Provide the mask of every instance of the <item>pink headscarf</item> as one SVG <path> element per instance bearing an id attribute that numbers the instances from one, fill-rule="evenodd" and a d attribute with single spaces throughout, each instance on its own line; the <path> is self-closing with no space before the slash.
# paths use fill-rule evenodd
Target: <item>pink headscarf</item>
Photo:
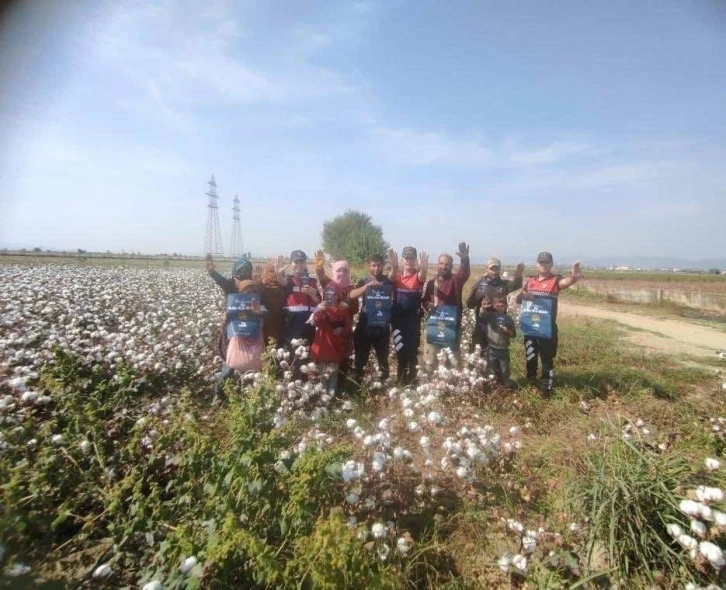
<path id="1" fill-rule="evenodd" d="M 348 261 L 344 260 L 339 260 L 331 263 L 331 267 L 333 276 L 331 279 L 331 283 L 338 289 L 342 289 L 346 288 L 350 286 L 350 265 Z M 348 268 L 348 274 L 347 278 L 343 281 L 339 282 L 335 280 L 336 275 L 337 271 L 342 268 Z"/>

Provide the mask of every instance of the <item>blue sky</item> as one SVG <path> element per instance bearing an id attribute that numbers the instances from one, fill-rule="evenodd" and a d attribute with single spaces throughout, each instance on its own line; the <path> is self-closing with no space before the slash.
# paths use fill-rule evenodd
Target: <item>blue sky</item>
<path id="1" fill-rule="evenodd" d="M 471 244 L 472 257 L 534 258 L 540 249 L 552 250 L 556 257 L 641 255 L 698 258 L 723 256 L 726 240 L 726 4 L 719 1 L 683 1 L 355 2 L 88 2 L 76 0 L 50 4 L 28 0 L 8 13 L 0 36 L 0 244 L 78 249 L 201 253 L 206 223 L 206 182 L 213 173 L 218 184 L 223 245 L 229 249 L 234 194 L 240 194 L 244 248 L 262 256 L 318 248 L 323 221 L 354 207 L 370 214 L 396 249 L 411 244 L 435 254 L 453 250 L 461 239 Z"/>

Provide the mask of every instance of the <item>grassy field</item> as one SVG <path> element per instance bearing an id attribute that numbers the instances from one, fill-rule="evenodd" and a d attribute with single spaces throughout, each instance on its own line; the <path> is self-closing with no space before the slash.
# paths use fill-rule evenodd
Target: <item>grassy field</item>
<path id="1" fill-rule="evenodd" d="M 670 523 L 690 527 L 677 505 L 699 485 L 726 486 L 724 471 L 706 471 L 704 459 L 725 456 L 723 378 L 712 372 L 676 366 L 671 360 L 624 347 L 613 324 L 582 319 L 575 324 L 563 323 L 558 364 L 561 385 L 550 399 L 523 381 L 521 341 L 511 349 L 518 391 L 461 388 L 453 375 L 426 377 L 427 387 L 442 390 L 435 402 L 415 414 L 436 409 L 444 420 L 410 430 L 400 412 L 406 398 L 424 404 L 424 393 L 381 387 L 372 380 L 362 394 L 330 413 L 316 414 L 314 401 L 296 403 L 269 373 L 243 391 L 235 384 L 228 389 L 230 403 L 221 410 L 208 407 L 208 385 L 145 377 L 123 368 L 112 373 L 63 357 L 40 373 L 40 387 L 54 401 L 48 406 L 20 408 L 13 426 L 3 426 L 5 452 L 0 456 L 1 536 L 7 568 L 22 561 L 31 572 L 16 578 L 1 578 L 3 587 L 54 586 L 117 587 L 164 580 L 164 588 L 588 588 L 593 587 L 676 588 L 690 581 L 724 583 L 724 578 L 701 557 L 693 561 L 665 530 Z M 486 424 L 503 438 L 489 462 L 473 465 L 463 478 L 438 464 L 447 435 L 455 440 L 465 431 Z M 382 419 L 398 447 L 411 450 L 411 458 L 369 472 L 374 449 L 351 431 L 351 419 L 367 433 L 382 432 Z M 367 466 L 365 476 L 347 481 L 339 476 L 350 460 Z M 290 398 L 297 409 L 280 428 L 272 428 L 273 418 Z M 725 528 L 707 534 L 723 548 Z M 93 573 L 106 564 L 111 572 L 94 580 Z"/>

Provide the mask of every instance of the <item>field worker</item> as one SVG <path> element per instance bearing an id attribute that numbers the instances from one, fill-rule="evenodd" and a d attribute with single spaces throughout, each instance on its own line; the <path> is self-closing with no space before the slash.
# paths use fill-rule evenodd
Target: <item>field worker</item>
<path id="1" fill-rule="evenodd" d="M 369 257 L 369 275 L 365 278 L 360 280 L 350 294 L 351 298 L 363 298 L 360 314 L 353 336 L 354 344 L 354 380 L 360 386 L 363 381 L 364 369 L 368 362 L 371 347 L 375 352 L 381 377 L 385 381 L 389 376 L 389 363 L 388 359 L 390 335 L 390 326 L 393 292 L 393 285 L 388 277 L 383 273 L 384 261 L 381 255 L 375 254 Z"/>
<path id="2" fill-rule="evenodd" d="M 493 301 L 495 297 L 506 297 L 508 293 L 521 288 L 523 283 L 524 264 L 520 262 L 517 266 L 512 280 L 501 279 L 501 261 L 497 258 L 490 258 L 487 262 L 485 274 L 475 283 L 471 290 L 466 303 L 467 308 L 475 310 L 475 324 L 469 349 L 469 353 L 474 352 L 476 345 L 480 345 L 482 355 L 486 354 L 487 344 L 487 331 L 485 325 L 480 320 L 481 313 L 494 312 Z"/>
<path id="3" fill-rule="evenodd" d="M 350 291 L 349 268 L 347 261 L 336 261 L 332 266 L 334 279 L 327 281 L 323 291 L 323 299 L 313 314 L 313 321 L 315 328 L 315 334 L 311 348 L 311 357 L 314 362 L 319 364 L 319 370 L 328 376 L 324 381 L 328 392 L 334 394 L 338 392 L 339 370 L 341 363 L 349 357 L 351 349 L 352 319 L 347 302 L 348 295 Z"/>
<path id="4" fill-rule="evenodd" d="M 207 254 L 205 258 L 205 266 L 211 277 L 222 289 L 227 296 L 236 293 L 261 293 L 260 285 L 252 279 L 253 267 L 250 261 L 245 258 L 237 260 L 233 266 L 231 279 L 226 278 L 216 271 L 211 254 Z M 230 355 L 230 342 L 234 336 L 229 330 L 232 320 L 250 316 L 263 317 L 267 311 L 257 301 L 253 308 L 239 314 L 225 313 L 225 322 L 218 341 L 218 352 L 224 361 L 222 369 L 215 379 L 215 384 L 213 401 L 215 405 L 224 401 L 224 393 L 223 388 L 224 382 L 234 374 L 235 368 L 229 365 Z M 264 340 L 262 326 L 254 338 L 245 338 L 241 345 L 246 356 L 245 361 L 255 368 L 261 365 L 261 355 L 264 348 Z"/>
<path id="5" fill-rule="evenodd" d="M 481 329 L 486 330 L 487 340 L 486 358 L 489 375 L 494 377 L 499 384 L 510 387 L 510 357 L 509 348 L 511 340 L 516 337 L 516 327 L 514 321 L 507 313 L 507 300 L 506 295 L 496 295 L 488 302 L 482 302 L 482 309 L 477 319 L 482 324 Z M 490 305 L 492 310 L 487 310 Z"/>
<path id="6" fill-rule="evenodd" d="M 275 262 L 269 261 L 261 273 L 260 285 L 261 283 L 261 300 L 262 304 L 268 311 L 264 324 L 264 332 L 266 345 L 271 339 L 276 346 L 282 345 L 283 341 L 284 320 L 285 318 L 283 309 L 284 301 L 284 292 L 279 282 L 277 273 L 275 271 Z"/>
<path id="7" fill-rule="evenodd" d="M 306 263 L 307 259 L 306 254 L 300 250 L 293 250 L 290 257 L 291 264 L 281 269 L 278 275 L 281 283 L 284 296 L 285 323 L 283 333 L 283 340 L 286 345 L 291 345 L 291 341 L 295 339 L 304 339 L 309 346 L 312 342 L 314 333 L 314 326 L 308 322 L 313 311 L 320 301 L 317 289 L 317 282 L 315 278 L 309 276 Z"/>
<path id="8" fill-rule="evenodd" d="M 389 277 L 395 288 L 395 300 L 392 316 L 392 330 L 393 342 L 398 362 L 397 373 L 398 382 L 404 386 L 414 383 L 417 376 L 418 353 L 420 345 L 420 334 L 422 313 L 421 308 L 422 291 L 425 283 L 428 269 L 428 256 L 425 251 L 420 253 L 417 265 L 417 249 L 411 246 L 405 246 L 402 252 L 403 268 L 399 269 L 398 257 L 394 250 L 389 250 L 389 260 L 392 268 Z"/>
<path id="9" fill-rule="evenodd" d="M 578 261 L 573 265 L 570 277 L 552 273 L 553 259 L 551 252 L 543 251 L 537 257 L 537 274 L 528 278 L 521 292 L 517 297 L 517 302 L 522 304 L 520 315 L 520 328 L 523 333 L 526 358 L 526 377 L 530 380 L 537 379 L 538 355 L 541 359 L 542 368 L 541 379 L 541 391 L 547 395 L 551 393 L 555 385 L 554 359 L 557 353 L 558 337 L 558 330 L 556 325 L 558 293 L 574 284 L 582 277 L 581 265 Z"/>
<path id="10" fill-rule="evenodd" d="M 425 351 L 425 359 L 432 367 L 436 366 L 438 352 L 444 348 L 450 348 L 455 354 L 459 352 L 461 337 L 461 327 L 463 306 L 462 301 L 463 288 L 470 275 L 469 245 L 461 241 L 457 254 L 461 262 L 456 273 L 453 273 L 453 257 L 448 254 L 439 255 L 438 262 L 437 276 L 431 279 L 426 283 L 422 299 L 422 307 L 428 315 L 427 324 L 427 343 Z"/>
<path id="11" fill-rule="evenodd" d="M 262 272 L 256 271 L 262 278 L 258 282 L 261 295 L 261 302 L 268 312 L 264 325 L 264 333 L 263 337 L 266 345 L 271 338 L 276 343 L 282 343 L 282 324 L 283 320 L 282 307 L 282 295 L 274 270 L 274 261 L 269 261 Z M 238 292 L 238 287 L 241 281 L 252 279 L 257 281 L 252 263 L 246 258 L 239 259 L 234 263 L 232 271 L 232 278 L 226 278 L 216 271 L 211 253 L 205 256 L 205 266 L 210 276 L 220 287 L 226 295 Z M 218 351 L 226 351 L 227 347 L 226 333 L 223 329 L 218 346 Z"/>
<path id="12" fill-rule="evenodd" d="M 325 293 L 325 289 L 331 282 L 335 283 L 336 288 L 340 289 L 342 300 L 344 302 L 350 317 L 351 327 L 359 308 L 358 298 L 351 298 L 350 295 L 354 287 L 351 282 L 350 273 L 350 265 L 348 261 L 336 261 L 331 264 L 332 279 L 328 277 L 325 271 L 325 256 L 322 250 L 318 250 L 315 254 L 315 262 L 316 274 L 321 292 Z M 341 360 L 338 367 L 338 373 L 337 392 L 340 392 L 343 385 L 347 383 L 347 377 L 350 371 L 350 357 L 353 351 L 353 345 L 352 338 L 349 338 L 347 351 Z"/>

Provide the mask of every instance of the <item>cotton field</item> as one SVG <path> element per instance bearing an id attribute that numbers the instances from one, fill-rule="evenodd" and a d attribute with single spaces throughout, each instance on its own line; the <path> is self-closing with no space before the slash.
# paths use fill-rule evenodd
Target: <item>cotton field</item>
<path id="1" fill-rule="evenodd" d="M 486 363 L 478 353 L 464 354 L 459 367 L 450 351 L 440 352 L 438 368 L 422 367 L 420 384 L 403 388 L 369 370 L 361 396 L 331 396 L 320 368 L 309 360 L 307 348 L 298 342 L 292 350 L 270 349 L 265 370 L 240 378 L 229 406 L 211 407 L 212 382 L 222 363 L 214 354 L 223 316 L 223 295 L 202 269 L 137 269 L 42 265 L 0 267 L 0 467 L 6 480 L 4 501 L 19 508 L 8 512 L 0 538 L 0 562 L 5 576 L 26 580 L 53 578 L 46 556 L 32 555 L 33 527 L 53 526 L 43 533 L 61 560 L 65 546 L 79 555 L 75 583 L 151 588 L 182 587 L 191 582 L 281 587 L 314 569 L 323 579 L 338 580 L 339 568 L 318 571 L 307 559 L 305 535 L 334 535 L 336 542 L 324 542 L 363 560 L 355 579 L 374 587 L 397 587 L 424 563 L 442 531 L 467 510 L 486 514 L 486 552 L 474 572 L 479 584 L 505 587 L 554 573 L 564 580 L 578 579 L 585 567 L 590 532 L 587 512 L 553 511 L 546 497 L 556 486 L 526 463 L 545 439 L 541 416 L 563 402 L 543 403 L 535 390 L 504 391 L 487 378 Z M 677 496 L 665 536 L 673 554 L 685 554 L 702 577 L 683 576 L 694 585 L 723 575 L 724 497 L 717 478 L 722 478 L 723 418 L 711 416 L 698 427 L 711 446 L 699 459 L 692 487 L 670 490 Z M 588 454 L 615 444 L 640 445 L 658 461 L 672 450 L 673 434 L 642 417 L 639 409 L 618 417 L 613 428 L 599 428 L 595 415 L 603 412 L 602 401 L 573 390 L 563 393 L 564 413 L 584 419 L 579 451 Z M 222 531 L 236 540 L 229 547 L 246 546 L 244 559 L 216 544 Z M 309 555 L 318 555 L 322 547 L 310 541 Z M 250 572 L 239 574 L 250 560 L 258 565 Z M 308 493 L 293 492 L 306 484 Z"/>

